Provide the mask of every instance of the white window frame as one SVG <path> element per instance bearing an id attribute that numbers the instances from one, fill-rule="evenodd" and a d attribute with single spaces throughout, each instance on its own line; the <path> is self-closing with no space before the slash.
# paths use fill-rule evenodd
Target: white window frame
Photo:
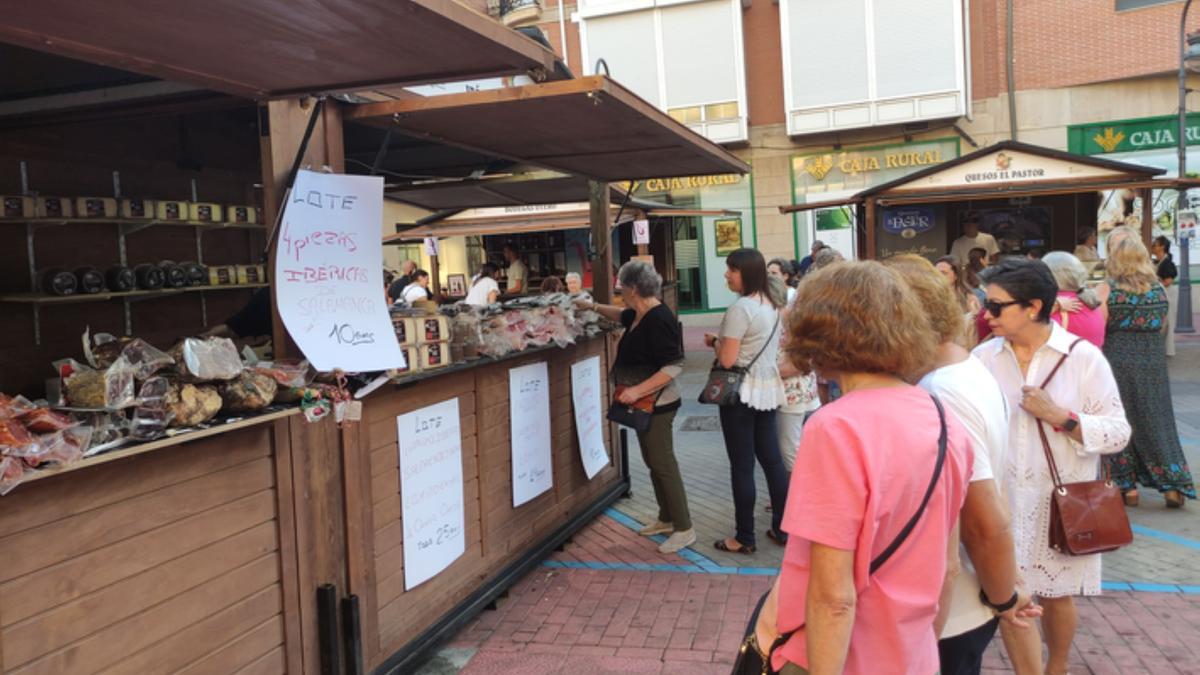
<path id="1" fill-rule="evenodd" d="M 734 18 L 734 64 L 738 117 L 711 123 L 707 122 L 685 125 L 716 143 L 740 143 L 748 140 L 748 102 L 745 66 L 745 51 L 741 0 L 631 0 L 590 8 L 581 0 L 580 9 L 572 15 L 572 20 L 578 24 L 584 75 L 595 75 L 596 60 L 590 54 L 586 19 L 591 19 L 652 10 L 655 36 L 655 50 L 657 62 L 659 107 L 665 113 L 668 109 L 726 103 L 729 99 L 673 105 L 668 107 L 667 90 L 665 78 L 666 66 L 662 38 L 661 8 L 690 4 L 722 2 L 728 5 Z M 620 73 L 616 73 L 613 78 L 620 83 Z"/>
<path id="2" fill-rule="evenodd" d="M 792 136 L 886 125 L 900 124 L 963 116 L 969 112 L 967 52 L 967 29 L 965 25 L 965 0 L 953 0 L 955 35 L 955 89 L 914 93 L 898 97 L 878 98 L 874 20 L 874 4 L 892 0 L 865 0 L 867 22 L 864 26 L 868 83 L 868 98 L 864 100 L 839 102 L 821 106 L 798 107 L 793 103 L 792 56 L 792 41 L 789 36 L 791 0 L 779 0 L 784 93 L 787 133 Z M 802 117 L 817 120 L 824 116 L 825 124 L 800 125 L 797 120 Z M 889 116 L 890 112 L 909 105 L 914 114 Z M 928 112 L 921 112 L 924 105 Z"/>

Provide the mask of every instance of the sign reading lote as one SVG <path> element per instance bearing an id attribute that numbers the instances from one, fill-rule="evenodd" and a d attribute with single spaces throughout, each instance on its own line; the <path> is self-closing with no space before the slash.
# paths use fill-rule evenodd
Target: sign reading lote
<path id="1" fill-rule="evenodd" d="M 541 362 L 509 370 L 510 400 L 510 434 L 513 492 L 513 507 L 520 506 L 552 488 L 552 465 L 549 384 L 547 363 Z"/>
<path id="2" fill-rule="evenodd" d="M 604 418 L 601 392 L 600 367 L 600 357 L 592 357 L 571 365 L 572 400 L 575 422 L 581 457 L 585 472 L 589 480 L 610 462 L 603 440 L 602 427 Z"/>
<path id="3" fill-rule="evenodd" d="M 314 367 L 322 372 L 337 369 L 356 372 L 406 367 L 404 355 L 396 340 L 384 298 L 382 270 L 382 177 L 351 176 L 300 171 L 285 207 L 277 245 L 274 280 L 279 311 L 288 332 Z"/>
<path id="4" fill-rule="evenodd" d="M 437 575 L 465 552 L 465 518 L 459 401 L 455 398 L 397 417 L 401 501 L 404 544 L 404 575 L 406 591 Z"/>

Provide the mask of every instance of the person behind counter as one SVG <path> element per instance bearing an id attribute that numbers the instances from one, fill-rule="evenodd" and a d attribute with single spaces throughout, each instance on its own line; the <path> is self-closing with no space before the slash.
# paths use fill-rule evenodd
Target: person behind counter
<path id="1" fill-rule="evenodd" d="M 506 272 L 506 284 L 505 293 L 510 295 L 528 292 L 528 267 L 520 259 L 517 250 L 510 244 L 506 244 L 503 248 L 503 255 L 509 265 Z"/>
<path id="2" fill-rule="evenodd" d="M 463 303 L 467 305 L 480 306 L 490 305 L 496 303 L 500 295 L 499 285 L 495 278 L 499 271 L 496 265 L 486 261 L 481 267 Z"/>
<path id="3" fill-rule="evenodd" d="M 417 268 L 417 263 L 412 260 L 405 260 L 401 262 L 400 271 L 400 276 L 393 281 L 388 288 L 388 295 L 392 302 L 399 300 L 407 286 L 411 283 L 413 273 Z"/>
<path id="4" fill-rule="evenodd" d="M 427 300 L 430 296 L 428 291 L 429 275 L 425 270 L 417 269 L 411 274 L 411 281 L 403 290 L 399 299 L 411 306 L 416 302 Z"/>
<path id="5" fill-rule="evenodd" d="M 249 300 L 241 309 L 223 323 L 216 326 L 201 334 L 201 337 L 224 337 L 245 339 L 264 336 L 270 337 L 272 333 L 272 314 L 271 295 L 269 287 L 261 287 L 254 291 Z"/>
<path id="6" fill-rule="evenodd" d="M 994 236 L 979 231 L 980 218 L 977 214 L 971 213 L 965 216 L 962 222 L 963 234 L 953 242 L 949 254 L 955 258 L 960 266 L 964 266 L 970 263 L 970 254 L 973 248 L 983 248 L 989 261 L 999 254 L 1000 249 Z"/>
<path id="7" fill-rule="evenodd" d="M 696 535 L 691 523 L 685 490 L 673 447 L 673 421 L 680 404 L 680 395 L 675 380 L 682 371 L 684 358 L 680 325 L 670 310 L 658 300 L 662 285 L 662 278 L 651 264 L 640 261 L 629 261 L 620 268 L 618 276 L 624 290 L 623 297 L 626 307 L 599 304 L 581 299 L 575 302 L 583 308 L 591 309 L 611 320 L 620 321 L 626 330 L 618 345 L 613 374 L 618 385 L 627 385 L 618 398 L 622 403 L 631 404 L 648 397 L 654 397 L 652 421 L 648 430 L 637 434 L 643 457 L 650 470 L 651 480 L 659 509 L 657 521 L 639 530 L 640 535 L 671 534 L 657 549 L 664 554 L 676 552 L 695 543 Z"/>
<path id="8" fill-rule="evenodd" d="M 561 280 L 556 276 L 549 276 L 544 279 L 540 288 L 542 294 L 547 294 L 560 293 L 564 292 L 566 288 Z"/>
<path id="9" fill-rule="evenodd" d="M 1086 228 L 1080 234 L 1077 245 L 1074 251 L 1075 257 L 1081 262 L 1090 267 L 1094 263 L 1100 261 L 1097 246 L 1097 234 L 1095 229 L 1091 228 Z"/>

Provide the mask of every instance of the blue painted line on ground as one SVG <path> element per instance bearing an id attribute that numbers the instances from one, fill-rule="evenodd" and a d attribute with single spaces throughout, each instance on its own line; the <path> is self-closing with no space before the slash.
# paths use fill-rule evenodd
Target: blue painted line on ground
<path id="1" fill-rule="evenodd" d="M 1192 539 L 1175 534 L 1152 529 L 1141 525 L 1133 524 L 1131 527 L 1134 533 L 1144 536 L 1160 539 L 1174 544 L 1196 550 L 1200 550 L 1200 542 Z"/>

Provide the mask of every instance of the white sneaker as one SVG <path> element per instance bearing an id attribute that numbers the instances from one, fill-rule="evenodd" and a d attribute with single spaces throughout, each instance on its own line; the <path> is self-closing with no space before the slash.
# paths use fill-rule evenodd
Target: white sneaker
<path id="1" fill-rule="evenodd" d="M 660 534 L 668 534 L 674 531 L 671 523 L 665 522 L 657 521 L 638 530 L 638 534 L 642 536 L 652 536 Z"/>
<path id="2" fill-rule="evenodd" d="M 697 539 L 694 529 L 689 530 L 674 532 L 658 547 L 658 551 L 663 554 L 667 554 L 674 553 L 695 543 Z"/>

